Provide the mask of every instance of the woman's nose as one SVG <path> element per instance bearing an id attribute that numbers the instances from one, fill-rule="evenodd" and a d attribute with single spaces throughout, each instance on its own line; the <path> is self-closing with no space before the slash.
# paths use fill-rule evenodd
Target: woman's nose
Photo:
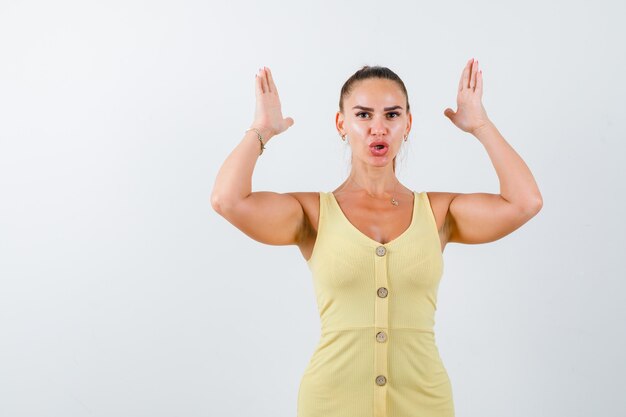
<path id="1" fill-rule="evenodd" d="M 372 131 L 372 133 L 384 133 L 386 130 L 386 121 L 384 118 L 384 116 L 378 117 L 375 116 L 372 120 L 370 127 Z"/>

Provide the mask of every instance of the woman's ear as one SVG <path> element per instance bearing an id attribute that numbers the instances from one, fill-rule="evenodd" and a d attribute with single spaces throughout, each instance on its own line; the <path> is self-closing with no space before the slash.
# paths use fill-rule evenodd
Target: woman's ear
<path id="1" fill-rule="evenodd" d="M 335 120 L 336 124 L 336 128 L 341 136 L 343 131 L 345 133 L 343 129 L 344 119 L 344 115 L 339 111 L 337 111 Z"/>
<path id="2" fill-rule="evenodd" d="M 411 112 L 407 112 L 407 120 L 408 118 L 407 125 L 407 129 L 405 135 L 408 135 L 411 129 L 412 123 L 412 116 Z"/>

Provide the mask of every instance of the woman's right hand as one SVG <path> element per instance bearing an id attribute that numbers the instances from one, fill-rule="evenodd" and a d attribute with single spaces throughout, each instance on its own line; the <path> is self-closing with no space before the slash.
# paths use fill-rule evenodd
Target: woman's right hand
<path id="1" fill-rule="evenodd" d="M 265 67 L 260 69 L 255 78 L 256 106 L 253 127 L 263 128 L 270 132 L 270 136 L 280 134 L 293 125 L 294 121 L 291 117 L 283 118 L 281 110 L 281 106 L 276 86 L 269 68 Z"/>

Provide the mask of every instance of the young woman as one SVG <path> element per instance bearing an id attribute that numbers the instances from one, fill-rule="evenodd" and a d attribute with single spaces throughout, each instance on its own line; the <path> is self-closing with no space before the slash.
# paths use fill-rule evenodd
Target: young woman
<path id="1" fill-rule="evenodd" d="M 407 91 L 401 79 L 389 68 L 365 66 L 350 77 L 342 88 L 335 123 L 340 136 L 351 147 L 352 163 L 349 177 L 332 192 L 251 192 L 251 179 L 256 161 L 270 139 L 293 125 L 293 118 L 283 118 L 277 89 L 270 70 L 264 66 L 256 76 L 256 112 L 254 122 L 219 170 L 211 198 L 213 209 L 254 240 L 271 245 L 297 245 L 312 272 L 321 322 L 321 339 L 304 373 L 299 388 L 298 417 L 453 417 L 454 411 L 451 384 L 438 352 L 433 329 L 438 287 L 443 271 L 443 250 L 448 242 L 475 244 L 495 241 L 516 230 L 538 213 L 542 206 L 542 198 L 530 170 L 489 119 L 481 102 L 483 87 L 482 72 L 478 70 L 478 62 L 471 58 L 464 68 L 458 85 L 457 110 L 445 109 L 444 114 L 460 129 L 473 135 L 486 149 L 500 180 L 500 194 L 413 191 L 399 182 L 395 173 L 396 156 L 409 134 L 412 122 Z"/>

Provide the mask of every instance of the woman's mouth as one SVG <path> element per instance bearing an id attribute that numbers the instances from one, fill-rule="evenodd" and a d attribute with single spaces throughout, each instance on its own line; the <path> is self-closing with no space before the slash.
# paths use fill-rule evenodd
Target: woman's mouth
<path id="1" fill-rule="evenodd" d="M 382 156 L 386 154 L 388 150 L 388 146 L 387 146 L 383 144 L 376 144 L 378 145 L 374 145 L 370 146 L 370 150 L 373 156 Z"/>

